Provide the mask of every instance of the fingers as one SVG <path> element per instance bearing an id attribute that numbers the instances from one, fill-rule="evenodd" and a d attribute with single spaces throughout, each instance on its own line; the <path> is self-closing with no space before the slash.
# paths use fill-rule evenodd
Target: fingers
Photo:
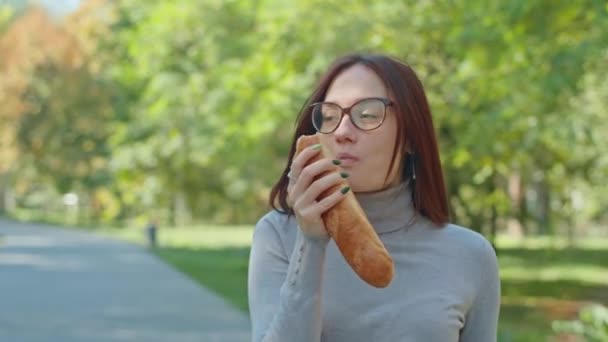
<path id="1" fill-rule="evenodd" d="M 316 177 L 328 171 L 333 171 L 339 163 L 335 161 L 330 159 L 324 158 L 304 167 L 300 172 L 297 181 L 295 182 L 296 190 L 302 190 L 307 189 Z"/>
<path id="2" fill-rule="evenodd" d="M 294 196 L 301 193 L 305 190 L 312 180 L 312 177 L 308 176 L 304 179 L 305 183 L 302 183 L 301 175 L 310 159 L 315 157 L 320 153 L 322 146 L 321 144 L 317 144 L 308 147 L 301 151 L 292 161 L 288 175 L 289 179 L 287 190 L 288 195 L 287 198 L 287 202 L 290 207 L 293 207 L 295 200 Z M 329 170 L 323 168 L 320 170 Z M 296 186 L 297 184 L 297 188 L 293 188 Z"/>
<path id="3" fill-rule="evenodd" d="M 335 186 L 341 184 L 348 175 L 343 172 L 332 172 L 316 180 L 310 184 L 299 200 L 305 203 L 315 203 L 322 193 Z"/>
<path id="4" fill-rule="evenodd" d="M 336 169 L 336 163 L 329 159 L 324 158 L 304 167 L 297 176 L 297 179 L 290 181 L 287 187 L 288 203 L 291 199 L 293 204 L 297 199 L 289 196 L 295 196 L 300 197 L 308 188 L 317 176 Z"/>
<path id="5" fill-rule="evenodd" d="M 319 216 L 334 206 L 346 197 L 345 195 L 350 191 L 350 187 L 345 185 L 345 186 L 338 187 L 329 195 L 318 202 L 316 200 L 321 193 L 342 183 L 343 178 L 344 177 L 337 173 L 332 173 L 314 182 L 306 192 L 301 196 L 297 200 L 293 207 L 296 212 L 297 212 L 315 217 Z"/>
<path id="6" fill-rule="evenodd" d="M 309 159 L 313 157 L 318 154 L 321 150 L 322 144 L 317 144 L 308 147 L 301 151 L 292 161 L 290 168 L 290 174 L 295 178 L 299 178 L 299 176 Z"/>
<path id="7" fill-rule="evenodd" d="M 319 215 L 325 212 L 333 207 L 346 198 L 346 194 L 350 191 L 350 187 L 346 186 L 346 187 L 339 188 L 330 195 L 326 197 L 322 200 L 316 204 L 317 209 L 319 213 Z"/>

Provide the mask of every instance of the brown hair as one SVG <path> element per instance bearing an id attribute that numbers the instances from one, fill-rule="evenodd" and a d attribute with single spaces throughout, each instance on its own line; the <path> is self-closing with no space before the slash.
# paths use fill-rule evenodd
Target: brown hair
<path id="1" fill-rule="evenodd" d="M 327 91 L 335 77 L 348 68 L 357 64 L 364 65 L 376 73 L 383 81 L 389 92 L 394 98 L 393 108 L 398 126 L 389 173 L 396 161 L 400 146 L 408 146 L 409 152 L 404 150 L 404 165 L 401 175 L 403 181 L 409 179 L 413 190 L 412 194 L 414 206 L 418 212 L 440 226 L 449 221 L 448 205 L 444 180 L 439 155 L 438 146 L 432 121 L 432 116 L 422 84 L 411 67 L 385 55 L 353 54 L 338 58 L 321 78 L 317 86 L 300 111 L 287 163 L 277 183 L 273 186 L 269 198 L 269 203 L 275 210 L 285 213 L 293 213 L 286 200 L 288 180 L 287 175 L 295 153 L 297 139 L 302 135 L 311 135 L 317 133 L 312 124 L 310 104 L 324 100 Z M 414 167 L 416 177 L 413 179 Z"/>

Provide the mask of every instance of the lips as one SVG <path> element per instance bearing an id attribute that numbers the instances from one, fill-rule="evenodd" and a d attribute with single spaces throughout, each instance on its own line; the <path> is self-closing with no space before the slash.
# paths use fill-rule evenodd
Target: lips
<path id="1" fill-rule="evenodd" d="M 342 162 L 341 165 L 342 166 L 349 166 L 359 162 L 359 158 L 351 154 L 347 153 L 340 153 L 336 155 L 337 160 L 338 159 Z"/>

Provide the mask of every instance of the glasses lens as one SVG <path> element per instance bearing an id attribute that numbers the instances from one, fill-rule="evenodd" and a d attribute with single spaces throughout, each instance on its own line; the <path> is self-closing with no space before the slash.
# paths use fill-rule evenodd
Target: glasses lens
<path id="1" fill-rule="evenodd" d="M 341 110 L 338 106 L 328 103 L 321 103 L 314 106 L 312 116 L 314 128 L 321 133 L 328 133 L 333 131 L 338 125 L 340 121 L 341 115 Z"/>
<path id="2" fill-rule="evenodd" d="M 363 130 L 372 130 L 379 127 L 382 123 L 384 119 L 385 111 L 385 106 L 384 102 L 378 99 L 367 99 L 357 104 L 351 109 L 352 119 L 356 126 Z"/>

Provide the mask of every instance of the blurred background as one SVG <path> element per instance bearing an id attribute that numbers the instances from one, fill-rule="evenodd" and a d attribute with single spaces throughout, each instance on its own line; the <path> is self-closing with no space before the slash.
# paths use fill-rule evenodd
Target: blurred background
<path id="1" fill-rule="evenodd" d="M 108 0 L 36 1 L 0 0 L 0 214 L 16 219 L 86 229 L 142 244 L 142 227 L 153 221 L 158 228 L 159 256 L 247 313 L 246 283 L 248 248 L 254 223 L 269 209 L 266 201 L 270 189 L 285 166 L 297 114 L 320 75 L 336 57 L 356 50 L 391 54 L 413 66 L 427 90 L 439 139 L 453 222 L 483 233 L 496 247 L 501 266 L 503 300 L 499 333 L 501 341 L 542 341 L 561 338 L 608 341 L 608 143 L 608 1 L 485 1 L 237 0 Z"/>

